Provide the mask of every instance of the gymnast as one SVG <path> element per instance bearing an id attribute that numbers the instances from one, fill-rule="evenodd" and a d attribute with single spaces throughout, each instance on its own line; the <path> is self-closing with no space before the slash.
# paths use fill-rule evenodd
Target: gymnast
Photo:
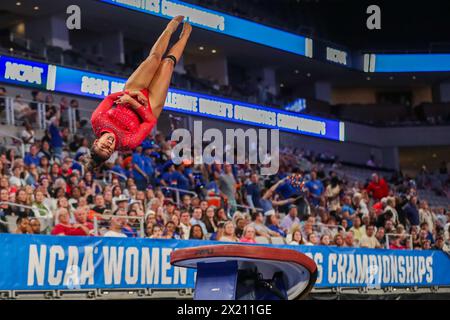
<path id="1" fill-rule="evenodd" d="M 184 16 L 177 16 L 170 21 L 152 48 L 148 56 L 131 75 L 125 84 L 124 91 L 110 94 L 101 102 L 92 115 L 91 120 L 93 130 L 97 138 L 93 143 L 91 150 L 91 157 L 88 161 L 88 167 L 97 167 L 110 158 L 115 150 L 123 151 L 136 149 L 150 133 L 163 109 L 174 68 L 182 54 L 192 30 L 191 25 L 187 22 L 183 23 L 183 28 L 178 41 L 171 47 L 166 55 L 165 54 L 171 37 L 183 20 Z"/>

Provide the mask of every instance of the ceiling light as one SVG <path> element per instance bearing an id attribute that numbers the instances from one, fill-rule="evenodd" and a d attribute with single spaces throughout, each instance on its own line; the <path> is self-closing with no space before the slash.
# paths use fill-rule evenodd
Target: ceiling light
<path id="1" fill-rule="evenodd" d="M 202 46 L 201 45 L 198 49 L 202 51 L 203 49 L 204 51 L 204 47 Z"/>
<path id="2" fill-rule="evenodd" d="M 389 79 L 392 80 L 395 78 L 392 76 L 390 76 Z"/>
<path id="3" fill-rule="evenodd" d="M 311 74 L 309 73 L 306 74 L 307 77 L 311 77 Z"/>
<path id="4" fill-rule="evenodd" d="M 212 49 L 211 51 L 213 54 L 217 52 L 215 49 Z"/>
<path id="5" fill-rule="evenodd" d="M 296 69 L 294 72 L 296 73 L 294 74 L 298 74 L 299 72 L 300 71 Z"/>
<path id="6" fill-rule="evenodd" d="M 368 81 L 372 79 L 368 76 L 367 78 L 366 76 L 366 80 L 368 80 Z"/>
<path id="7" fill-rule="evenodd" d="M 34 9 L 35 10 L 39 10 L 39 6 L 34 6 L 33 10 Z"/>
<path id="8" fill-rule="evenodd" d="M 416 76 L 412 76 L 412 79 L 415 80 L 416 80 Z"/>
<path id="9" fill-rule="evenodd" d="M 282 83 L 281 82 L 280 87 L 284 87 L 284 84 Z"/>
<path id="10" fill-rule="evenodd" d="M 21 4 L 21 2 L 16 2 L 16 6 L 20 6 Z"/>

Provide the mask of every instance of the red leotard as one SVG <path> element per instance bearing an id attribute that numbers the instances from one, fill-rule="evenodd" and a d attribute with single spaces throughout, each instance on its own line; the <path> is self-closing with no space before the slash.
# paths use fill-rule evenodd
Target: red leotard
<path id="1" fill-rule="evenodd" d="M 124 92 L 113 93 L 107 96 L 99 105 L 92 115 L 91 122 L 93 130 L 96 136 L 100 137 L 102 133 L 109 132 L 115 135 L 116 139 L 116 150 L 132 150 L 139 146 L 145 138 L 149 135 L 157 120 L 152 113 L 148 96 L 148 90 L 144 89 L 140 91 L 147 97 L 148 107 L 143 106 L 134 111 L 130 106 L 121 104 L 112 109 L 114 102 L 119 96 L 124 94 Z"/>

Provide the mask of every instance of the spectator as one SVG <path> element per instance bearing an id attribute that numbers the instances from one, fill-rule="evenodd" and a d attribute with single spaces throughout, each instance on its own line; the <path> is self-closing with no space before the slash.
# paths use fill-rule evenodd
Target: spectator
<path id="1" fill-rule="evenodd" d="M 305 186 L 308 190 L 309 194 L 309 200 L 314 206 L 318 206 L 320 203 L 320 201 L 324 192 L 324 187 L 322 182 L 318 179 L 317 180 L 317 175 L 316 171 L 312 171 L 311 174 L 311 178 L 305 185 Z"/>
<path id="2" fill-rule="evenodd" d="M 189 239 L 192 240 L 204 240 L 205 236 L 204 235 L 203 229 L 199 224 L 195 224 L 194 226 L 193 224 L 190 230 Z"/>
<path id="3" fill-rule="evenodd" d="M 24 121 L 30 123 L 34 123 L 36 120 L 36 110 L 31 109 L 29 105 L 25 102 L 23 101 L 22 96 L 21 94 L 17 95 L 16 96 L 13 104 L 15 117 L 19 120 Z M 26 142 L 29 143 L 35 143 L 33 142 Z"/>
<path id="4" fill-rule="evenodd" d="M 266 224 L 268 228 L 274 232 L 278 233 L 281 237 L 285 238 L 286 237 L 286 233 L 282 228 L 280 224 L 280 220 L 279 216 L 274 210 L 270 210 L 269 213 L 265 212 L 266 220 Z"/>
<path id="5" fill-rule="evenodd" d="M 30 123 L 29 122 L 25 122 L 24 127 L 20 135 L 20 137 L 22 140 L 24 144 L 25 152 L 29 152 L 30 150 L 31 144 L 32 146 L 35 142 L 35 133 Z"/>
<path id="6" fill-rule="evenodd" d="M 330 240 L 330 236 L 327 234 L 323 234 L 320 239 L 320 245 L 327 246 L 329 246 L 331 242 Z"/>
<path id="7" fill-rule="evenodd" d="M 346 233 L 344 239 L 344 246 L 349 247 L 356 247 L 357 245 L 357 241 L 355 240 L 353 232 L 350 231 Z"/>
<path id="8" fill-rule="evenodd" d="M 82 208 L 77 208 L 74 212 L 75 223 L 85 227 L 89 230 L 88 235 L 94 235 L 94 226 L 91 222 L 87 221 L 87 218 L 88 214 L 86 210 Z"/>
<path id="9" fill-rule="evenodd" d="M 163 238 L 170 239 L 180 239 L 180 235 L 176 232 L 176 226 L 174 222 L 172 221 L 170 221 L 166 223 L 165 228 L 163 234 Z"/>
<path id="10" fill-rule="evenodd" d="M 355 240 L 359 242 L 361 238 L 365 235 L 366 231 L 364 226 L 361 225 L 361 218 L 357 216 L 354 219 L 353 227 L 349 230 L 353 233 Z"/>
<path id="11" fill-rule="evenodd" d="M 372 248 L 370 249 L 377 248 L 381 248 L 381 246 L 379 242 L 375 236 L 375 226 L 371 225 L 367 225 L 365 229 L 365 234 L 361 236 L 359 243 L 361 248 Z"/>
<path id="12" fill-rule="evenodd" d="M 344 247 L 345 245 L 344 240 L 342 236 L 343 235 L 337 234 L 336 234 L 333 241 L 335 246 L 340 247 Z"/>
<path id="13" fill-rule="evenodd" d="M 426 200 L 422 200 L 419 204 L 419 213 L 420 221 L 421 223 L 426 222 L 429 228 L 431 233 L 434 233 L 434 227 L 436 224 L 437 220 L 436 216 L 430 209 Z"/>
<path id="14" fill-rule="evenodd" d="M 252 173 L 250 177 L 250 182 L 246 187 L 246 192 L 247 196 L 246 198 L 247 202 L 251 208 L 261 208 L 261 202 L 260 204 L 261 196 L 261 191 L 259 183 L 259 178 L 257 174 L 256 173 Z"/>
<path id="15" fill-rule="evenodd" d="M 110 224 L 109 229 L 104 235 L 104 237 L 120 237 L 125 238 L 128 236 L 124 234 L 122 230 L 123 226 L 123 222 L 124 222 L 123 218 L 117 217 L 112 217 L 110 221 Z"/>
<path id="16" fill-rule="evenodd" d="M 257 237 L 258 236 L 262 236 L 268 238 L 273 237 L 278 237 L 281 235 L 280 234 L 271 230 L 266 226 L 264 224 L 264 217 L 262 213 L 257 211 L 252 214 L 252 223 L 249 224 L 255 229 Z"/>
<path id="17" fill-rule="evenodd" d="M 303 237 L 301 231 L 299 230 L 295 230 L 292 234 L 292 241 L 288 244 L 293 245 L 301 245 L 306 243 L 303 241 Z"/>
<path id="18" fill-rule="evenodd" d="M 401 237 L 397 236 L 396 236 L 389 238 L 390 242 L 389 245 L 389 249 L 398 250 L 402 250 L 407 248 L 405 246 L 401 244 Z"/>
<path id="19" fill-rule="evenodd" d="M 193 212 L 190 222 L 192 226 L 196 225 L 200 225 L 200 226 L 202 229 L 202 234 L 205 235 L 208 233 L 205 223 L 202 220 L 202 211 L 200 207 L 196 207 Z M 191 228 L 192 230 L 192 227 Z"/>
<path id="20" fill-rule="evenodd" d="M 29 221 L 31 232 L 33 234 L 41 234 L 41 224 L 38 218 L 31 218 Z"/>
<path id="21" fill-rule="evenodd" d="M 379 201 L 383 198 L 388 196 L 389 192 L 389 187 L 385 180 L 384 179 L 379 177 L 376 173 L 373 173 L 371 182 L 368 185 L 366 190 L 374 199 L 375 201 Z"/>
<path id="22" fill-rule="evenodd" d="M 214 207 L 208 207 L 206 210 L 205 214 L 203 216 L 202 220 L 206 228 L 207 232 L 207 233 L 211 234 L 216 232 L 217 230 L 217 220 L 215 214 Z"/>
<path id="23" fill-rule="evenodd" d="M 69 220 L 70 218 L 69 213 L 67 209 L 62 207 L 58 209 L 56 216 L 59 222 L 55 226 L 50 233 L 53 235 L 79 236 L 89 235 L 90 231 L 87 227 L 78 223 L 72 225 Z"/>
<path id="24" fill-rule="evenodd" d="M 59 113 L 56 113 L 49 121 L 49 125 L 48 130 L 50 137 L 50 146 L 52 150 L 52 155 L 60 159 L 62 159 L 63 144 L 63 137 L 58 127 L 60 122 L 59 119 Z"/>
<path id="25" fill-rule="evenodd" d="M 18 234 L 31 234 L 31 228 L 29 223 L 29 219 L 26 217 L 21 217 L 19 216 L 16 221 L 16 225 L 17 227 L 15 233 Z"/>
<path id="26" fill-rule="evenodd" d="M 403 211 L 405 212 L 406 217 L 408 221 L 411 226 L 418 226 L 420 223 L 420 216 L 419 211 L 417 207 L 417 197 L 415 196 L 411 196 L 410 199 L 407 204 L 403 207 Z"/>
<path id="27" fill-rule="evenodd" d="M 316 233 L 314 232 L 312 232 L 308 234 L 308 236 L 307 241 L 305 245 L 312 246 L 316 245 L 318 244 L 318 240 L 319 240 Z"/>
<path id="28" fill-rule="evenodd" d="M 239 240 L 237 236 L 235 234 L 235 229 L 234 225 L 232 221 L 228 221 L 224 223 L 224 230 L 222 236 L 221 236 L 217 239 L 218 241 L 231 242 L 238 242 Z"/>
<path id="29" fill-rule="evenodd" d="M 256 243 L 256 232 L 255 228 L 252 225 L 248 225 L 244 228 L 242 238 L 241 236 L 240 242 L 249 243 Z"/>
<path id="30" fill-rule="evenodd" d="M 40 159 L 38 156 L 38 150 L 37 146 L 33 145 L 29 148 L 30 151 L 25 155 L 24 160 L 25 165 L 29 166 L 32 164 L 36 165 L 34 166 L 39 166 L 40 164 Z"/>
<path id="31" fill-rule="evenodd" d="M 236 200 L 236 181 L 232 172 L 232 168 L 231 164 L 226 163 L 228 164 L 224 164 L 224 173 L 220 175 L 218 185 L 223 199 L 227 202 L 231 212 L 235 212 L 237 203 Z"/>
<path id="32" fill-rule="evenodd" d="M 295 224 L 300 224 L 300 221 L 298 217 L 298 211 L 297 206 L 296 206 L 292 204 L 289 207 L 289 209 L 288 213 L 283 219 L 281 223 L 281 227 L 285 230 L 289 230 Z"/>

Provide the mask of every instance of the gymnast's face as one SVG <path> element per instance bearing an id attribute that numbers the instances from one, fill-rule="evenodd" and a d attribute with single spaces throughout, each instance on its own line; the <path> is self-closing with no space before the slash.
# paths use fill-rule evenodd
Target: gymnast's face
<path id="1" fill-rule="evenodd" d="M 95 141 L 96 151 L 97 154 L 103 158 L 108 159 L 112 154 L 114 152 L 116 143 L 114 135 L 110 133 L 104 133 L 102 136 Z"/>

